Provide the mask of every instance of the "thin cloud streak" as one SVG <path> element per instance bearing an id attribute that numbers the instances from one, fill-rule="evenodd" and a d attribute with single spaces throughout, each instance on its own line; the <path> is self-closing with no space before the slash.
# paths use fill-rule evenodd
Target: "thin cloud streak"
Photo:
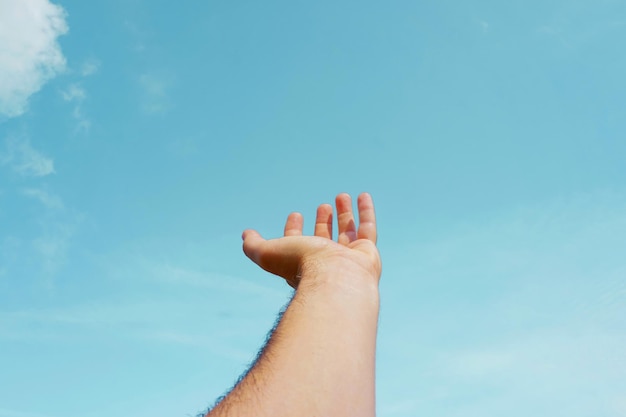
<path id="1" fill-rule="evenodd" d="M 72 115 L 76 122 L 76 126 L 75 131 L 78 133 L 87 133 L 91 126 L 91 122 L 84 114 L 83 107 L 83 103 L 87 97 L 87 94 L 84 88 L 77 83 L 75 83 L 70 85 L 67 89 L 61 91 L 61 96 L 64 101 L 74 104 Z"/>
<path id="2" fill-rule="evenodd" d="M 284 293 L 247 280 L 222 274 L 209 273 L 191 270 L 191 269 L 164 264 L 153 264 L 148 266 L 151 273 L 149 276 L 154 280 L 166 284 L 181 286 L 186 286 L 209 289 L 218 289 L 231 292 L 245 292 L 254 293 L 267 297 L 284 298 Z"/>
<path id="3" fill-rule="evenodd" d="M 55 288 L 55 279 L 57 275 L 69 261 L 68 257 L 72 241 L 78 228 L 85 217 L 71 208 L 67 208 L 62 198 L 44 187 L 23 187 L 18 190 L 19 195 L 33 202 L 32 216 L 27 216 L 22 220 L 34 231 L 27 233 L 20 233 L 19 228 L 11 234 L 5 236 L 1 246 L 3 251 L 0 261 L 4 263 L 3 268 L 6 275 L 16 278 L 21 274 L 26 274 L 19 279 L 24 280 L 36 279 L 37 287 L 50 291 Z M 27 269 L 20 265 L 28 265 Z"/>
<path id="4" fill-rule="evenodd" d="M 219 356 L 239 362 L 250 360 L 256 351 L 240 344 L 241 336 L 256 332 L 259 328 L 266 329 L 266 325 L 258 323 L 255 319 L 250 320 L 232 319 L 226 323 L 218 324 L 215 319 L 219 314 L 212 312 L 210 307 L 159 298 L 155 300 L 147 301 L 130 300 L 125 302 L 103 301 L 98 303 L 94 302 L 63 309 L 27 310 L 7 312 L 0 312 L 0 340 L 32 340 L 40 342 L 55 341 L 96 341 L 102 337 L 149 343 L 172 344 L 207 349 Z M 193 323 L 191 319 L 199 316 L 211 319 L 208 328 L 206 319 L 202 320 L 202 326 Z"/>
<path id="5" fill-rule="evenodd" d="M 8 137 L 5 141 L 5 151 L 0 154 L 0 165 L 9 166 L 13 171 L 22 176 L 39 177 L 43 177 L 55 173 L 54 164 L 53 160 L 33 148 L 27 138 L 23 137 Z"/>
<path id="6" fill-rule="evenodd" d="M 47 208 L 54 210 L 60 210 L 64 208 L 64 204 L 61 198 L 42 189 L 34 188 L 26 188 L 22 190 L 22 194 L 27 197 L 37 200 Z"/>
<path id="7" fill-rule="evenodd" d="M 54 417 L 52 416 L 47 414 L 35 413 L 31 412 L 14 410 L 6 409 L 0 409 L 0 417 Z"/>
<path id="8" fill-rule="evenodd" d="M 80 70 L 80 75 L 84 77 L 88 77 L 95 74 L 99 71 L 101 65 L 100 61 L 92 58 L 84 62 Z"/>
<path id="9" fill-rule="evenodd" d="M 72 84 L 65 90 L 61 92 L 62 97 L 65 101 L 72 102 L 76 101 L 80 102 L 86 98 L 86 94 L 84 89 L 77 84 Z"/>

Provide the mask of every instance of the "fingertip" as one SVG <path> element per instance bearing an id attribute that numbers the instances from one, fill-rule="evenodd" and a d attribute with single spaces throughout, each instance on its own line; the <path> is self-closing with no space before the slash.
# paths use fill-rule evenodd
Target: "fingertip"
<path id="1" fill-rule="evenodd" d="M 303 217 L 302 213 L 298 212 L 291 212 L 288 217 L 288 218 L 295 219 L 300 220 L 298 219 L 303 219 Z"/>
<path id="2" fill-rule="evenodd" d="M 335 201 L 336 203 L 342 201 L 351 200 L 351 197 L 349 193 L 345 192 L 341 192 L 336 196 Z"/>
<path id="3" fill-rule="evenodd" d="M 359 195 L 358 200 L 359 221 L 358 236 L 359 239 L 367 239 L 375 243 L 377 240 L 377 231 L 375 210 L 372 198 L 370 194 L 364 192 Z"/>
<path id="4" fill-rule="evenodd" d="M 327 238 L 332 240 L 332 232 L 333 210 L 332 205 L 325 203 L 318 206 L 316 215 L 316 219 L 314 233 L 315 236 Z"/>
<path id="5" fill-rule="evenodd" d="M 367 193 L 369 192 L 364 192 L 359 194 L 357 202 L 360 204 L 367 203 L 372 203 L 373 201 L 371 194 Z"/>
<path id="6" fill-rule="evenodd" d="M 242 249 L 246 256 L 255 262 L 257 262 L 258 250 L 260 245 L 264 239 L 262 237 L 256 230 L 250 229 L 245 229 L 242 235 L 243 241 Z"/>
<path id="7" fill-rule="evenodd" d="M 243 231 L 242 236 L 242 240 L 244 240 L 245 241 L 247 237 L 249 237 L 253 235 L 259 235 L 259 234 L 256 230 L 252 229 L 247 229 Z"/>
<path id="8" fill-rule="evenodd" d="M 326 220 L 330 217 L 331 219 L 333 214 L 333 206 L 327 203 L 323 204 L 319 205 L 316 212 L 316 223 L 320 222 L 320 220 Z"/>
<path id="9" fill-rule="evenodd" d="M 304 219 L 302 214 L 298 212 L 293 212 L 289 214 L 289 215 L 286 221 L 284 229 L 284 236 L 298 236 L 302 235 Z"/>
<path id="10" fill-rule="evenodd" d="M 335 200 L 335 204 L 337 209 L 338 214 L 346 212 L 352 212 L 352 198 L 350 194 L 345 192 L 342 192 L 336 196 Z"/>

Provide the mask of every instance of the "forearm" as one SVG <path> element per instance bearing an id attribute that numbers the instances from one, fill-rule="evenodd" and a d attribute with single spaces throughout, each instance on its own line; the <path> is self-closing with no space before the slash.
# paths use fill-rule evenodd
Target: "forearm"
<path id="1" fill-rule="evenodd" d="M 340 416 L 371 417 L 375 415 L 375 350 L 379 303 L 377 281 L 362 282 L 363 277 L 353 273 L 334 271 L 341 277 L 316 271 L 303 274 L 299 288 L 259 360 L 237 387 L 210 413 L 210 417 L 235 416 Z"/>

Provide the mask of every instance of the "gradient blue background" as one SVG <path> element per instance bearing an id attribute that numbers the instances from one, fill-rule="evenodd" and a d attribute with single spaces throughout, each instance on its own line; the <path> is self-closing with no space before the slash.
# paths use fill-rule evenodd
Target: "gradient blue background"
<path id="1" fill-rule="evenodd" d="M 317 204 L 331 202 L 337 193 L 369 191 L 376 201 L 384 270 L 377 364 L 378 416 L 383 417 L 435 416 L 444 417 L 522 416 L 621 417 L 626 416 L 626 25 L 626 2 L 620 0 L 478 1 L 208 1 L 120 0 L 98 1 L 59 0 L 69 32 L 57 38 L 66 63 L 44 81 L 20 113 L 0 116 L 0 417 L 192 416 L 202 411 L 227 390 L 255 356 L 277 314 L 291 295 L 288 285 L 256 268 L 241 252 L 241 231 L 252 226 L 268 237 L 278 236 L 289 211 L 302 211 L 309 231 Z M 0 0 L 1 7 L 21 7 L 19 0 Z M 27 0 L 37 8 L 48 0 Z"/>

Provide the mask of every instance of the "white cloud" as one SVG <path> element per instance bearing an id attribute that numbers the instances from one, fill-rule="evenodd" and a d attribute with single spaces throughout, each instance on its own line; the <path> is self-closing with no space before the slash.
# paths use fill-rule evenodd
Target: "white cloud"
<path id="1" fill-rule="evenodd" d="M 64 205 L 61 198 L 44 190 L 40 189 L 32 188 L 22 189 L 22 194 L 30 198 L 32 198 L 38 201 L 46 207 L 46 208 L 56 210 L 62 209 Z"/>
<path id="2" fill-rule="evenodd" d="M 90 60 L 85 61 L 82 66 L 80 72 L 80 73 L 83 77 L 87 77 L 92 75 L 96 73 L 99 69 L 101 64 L 99 60 L 93 59 L 88 59 Z"/>
<path id="3" fill-rule="evenodd" d="M 171 108 L 171 103 L 168 95 L 168 91 L 171 85 L 171 78 L 155 74 L 144 74 L 139 77 L 139 83 L 143 91 L 143 108 L 146 113 L 163 113 Z"/>
<path id="4" fill-rule="evenodd" d="M 33 148 L 28 140 L 29 139 L 10 137 L 5 141 L 6 147 L 6 151 L 0 154 L 0 165 L 8 165 L 17 173 L 23 176 L 29 176 L 40 177 L 55 173 L 53 160 L 47 157 Z"/>
<path id="5" fill-rule="evenodd" d="M 62 97 L 65 101 L 72 102 L 80 102 L 86 98 L 86 92 L 82 87 L 77 84 L 72 84 L 65 90 L 61 92 Z"/>
<path id="6" fill-rule="evenodd" d="M 76 106 L 71 114 L 76 121 L 75 133 L 86 133 L 90 130 L 91 126 L 91 122 L 83 113 L 81 106 Z"/>
<path id="7" fill-rule="evenodd" d="M 64 101 L 75 104 L 72 112 L 72 116 L 76 122 L 76 127 L 75 129 L 77 133 L 84 133 L 88 132 L 91 126 L 91 121 L 84 115 L 83 108 L 83 103 L 87 96 L 85 89 L 77 83 L 75 83 L 70 85 L 67 89 L 61 91 L 61 95 Z"/>
<path id="8" fill-rule="evenodd" d="M 64 70 L 66 62 L 56 38 L 68 32 L 64 8 L 45 0 L 0 0 L 0 51 L 0 115 L 11 117 L 19 116 L 26 111 L 29 97 L 41 89 L 46 82 Z"/>

